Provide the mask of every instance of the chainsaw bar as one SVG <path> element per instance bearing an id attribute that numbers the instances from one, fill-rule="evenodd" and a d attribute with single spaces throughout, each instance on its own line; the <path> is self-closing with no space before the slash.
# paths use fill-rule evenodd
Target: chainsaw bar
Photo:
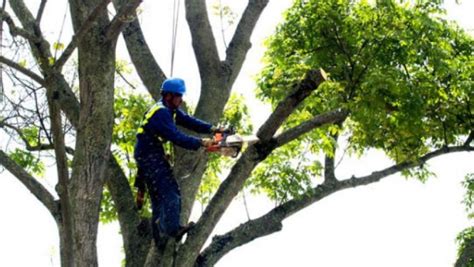
<path id="1" fill-rule="evenodd" d="M 252 144 L 256 143 L 259 139 L 255 136 L 248 136 L 230 135 L 226 135 L 219 140 L 218 138 L 218 143 L 215 145 L 207 148 L 207 152 L 214 152 L 220 154 L 224 156 L 233 157 L 237 157 L 241 150 L 244 144 Z"/>

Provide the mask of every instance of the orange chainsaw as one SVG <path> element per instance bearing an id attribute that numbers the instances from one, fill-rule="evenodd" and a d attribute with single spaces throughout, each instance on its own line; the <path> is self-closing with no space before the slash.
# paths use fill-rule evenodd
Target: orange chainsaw
<path id="1" fill-rule="evenodd" d="M 216 144 L 206 148 L 207 152 L 214 152 L 220 154 L 224 156 L 232 157 L 234 158 L 238 156 L 242 148 L 245 143 L 254 143 L 258 141 L 258 138 L 255 136 L 247 136 L 243 137 L 235 134 L 235 131 L 231 128 L 230 130 L 223 132 L 216 132 L 214 135 L 214 140 Z"/>

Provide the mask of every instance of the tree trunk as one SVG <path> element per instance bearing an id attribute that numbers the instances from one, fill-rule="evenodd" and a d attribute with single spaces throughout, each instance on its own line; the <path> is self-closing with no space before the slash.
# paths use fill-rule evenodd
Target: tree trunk
<path id="1" fill-rule="evenodd" d="M 57 220 L 57 224 L 59 235 L 59 240 L 60 256 L 61 266 L 63 267 L 67 267 L 74 266 L 73 255 L 73 251 L 72 247 L 73 243 L 69 236 L 68 237 L 69 234 L 65 228 L 62 224 L 61 220 Z"/>
<path id="2" fill-rule="evenodd" d="M 96 245 L 99 219 L 100 204 L 104 181 L 106 165 L 110 156 L 110 148 L 113 124 L 113 116 L 115 57 L 115 41 L 108 40 L 105 34 L 109 22 L 107 10 L 103 9 L 99 13 L 92 27 L 78 44 L 80 104 L 79 124 L 77 128 L 77 134 L 70 190 L 74 228 L 74 266 L 98 266 Z M 75 32 L 78 32 L 94 9 L 101 1 L 89 0 L 87 1 L 70 1 L 70 6 Z"/>

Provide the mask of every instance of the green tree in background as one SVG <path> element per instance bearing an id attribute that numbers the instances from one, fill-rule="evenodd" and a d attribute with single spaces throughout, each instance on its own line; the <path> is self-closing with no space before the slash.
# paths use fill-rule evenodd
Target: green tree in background
<path id="1" fill-rule="evenodd" d="M 474 227 L 470 227 L 465 229 L 457 236 L 457 241 L 459 245 L 458 254 L 458 259 L 456 262 L 455 267 L 469 267 L 474 266 Z M 468 218 L 472 219 L 473 215 L 472 211 L 474 202 L 474 173 L 469 173 L 471 174 L 466 175 L 465 180 L 463 184 L 466 190 L 464 201 L 463 201 L 466 207 L 466 211 L 468 212 Z"/>
<path id="2" fill-rule="evenodd" d="M 62 266 L 97 266 L 97 228 L 100 221 L 119 220 L 123 241 L 126 266 L 212 266 L 229 252 L 258 238 L 282 230 L 282 220 L 336 192 L 373 183 L 398 172 L 425 181 L 431 174 L 425 163 L 430 159 L 449 153 L 473 151 L 474 128 L 473 103 L 474 64 L 473 55 L 474 40 L 455 25 L 443 19 L 440 1 L 396 1 L 296 0 L 267 44 L 264 69 L 258 77 L 257 97 L 273 105 L 273 112 L 256 131 L 259 141 L 247 147 L 237 160 L 225 160 L 202 151 L 190 152 L 175 147 L 175 173 L 182 191 L 182 222 L 188 221 L 194 204 L 197 200 L 203 203 L 203 211 L 195 226 L 181 244 L 169 239 L 163 248 L 156 248 L 152 241 L 149 214 L 137 211 L 131 186 L 136 172 L 132 157 L 135 132 L 143 114 L 152 101 L 159 99 L 159 86 L 166 77 L 148 46 L 136 13 L 139 1 L 114 0 L 107 12 L 108 0 L 68 1 L 75 36 L 68 45 L 52 44 L 42 35 L 41 18 L 49 7 L 46 1 L 28 7 L 22 0 L 11 0 L 1 13 L 2 20 L 8 27 L 12 46 L 0 59 L 8 68 L 11 90 L 5 90 L 5 107 L 0 115 L 0 129 L 13 140 L 0 148 L 0 164 L 22 182 L 49 211 L 58 224 Z M 243 100 L 231 91 L 251 46 L 250 37 L 269 0 L 250 0 L 240 18 L 224 55 L 220 57 L 208 15 L 206 0 L 189 0 L 185 2 L 186 17 L 201 81 L 200 96 L 195 108 L 188 108 L 195 116 L 214 123 L 235 124 L 242 135 L 254 132 Z M 278 204 L 261 217 L 246 221 L 228 232 L 215 236 L 207 243 L 215 227 L 233 200 L 243 190 L 265 194 Z M 393 160 L 393 165 L 364 176 L 338 177 L 335 171 L 337 149 L 346 146 L 351 153 L 362 155 L 369 149 L 379 149 Z M 151 97 L 128 92 L 129 84 L 119 82 L 127 67 L 115 57 L 116 39 L 121 32 L 134 68 Z M 47 189 L 37 180 L 53 157 L 58 172 L 56 192 Z M 228 173 L 221 182 L 222 173 Z M 78 56 L 70 58 L 76 50 Z"/>

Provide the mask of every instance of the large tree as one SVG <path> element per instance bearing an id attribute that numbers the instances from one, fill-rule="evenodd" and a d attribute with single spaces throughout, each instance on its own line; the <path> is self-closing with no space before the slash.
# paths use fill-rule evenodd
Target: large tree
<path id="1" fill-rule="evenodd" d="M 57 224 L 60 238 L 61 260 L 63 266 L 97 266 L 96 238 L 100 214 L 106 219 L 117 218 L 120 224 L 127 266 L 212 266 L 228 252 L 255 239 L 281 230 L 283 220 L 314 203 L 341 190 L 373 183 L 398 172 L 424 180 L 430 177 L 425 162 L 444 154 L 473 150 L 473 39 L 456 26 L 442 19 L 440 3 L 424 0 L 412 5 L 389 1 L 310 0 L 295 2 L 269 42 L 264 69 L 258 79 L 258 97 L 272 104 L 273 112 L 256 132 L 260 141 L 246 147 L 239 158 L 222 165 L 203 151 L 191 152 L 175 148 L 175 174 L 180 184 L 183 198 L 182 221 L 188 221 L 197 198 L 205 202 L 206 208 L 182 244 L 167 239 L 159 249 L 153 245 L 149 218 L 136 209 L 131 185 L 135 171 L 132 156 L 134 132 L 148 102 L 141 96 L 122 92 L 115 83 L 115 74 L 122 76 L 123 67 L 115 61 L 115 48 L 119 32 L 123 36 L 132 63 L 144 86 L 155 101 L 159 99 L 159 86 L 166 76 L 148 46 L 136 13 L 140 1 L 108 0 L 68 1 L 74 35 L 64 50 L 43 35 L 40 20 L 50 6 L 45 0 L 35 7 L 36 14 L 20 0 L 11 0 L 1 14 L 11 36 L 11 47 L 0 60 L 6 66 L 9 80 L 4 86 L 11 86 L 18 93 L 6 96 L 7 106 L 0 116 L 0 128 L 19 142 L 0 149 L 0 164 L 22 182 L 50 212 Z M 229 122 L 237 123 L 241 132 L 251 132 L 251 127 L 241 121 L 247 113 L 239 100 L 231 96 L 233 86 L 251 46 L 250 36 L 269 0 L 250 0 L 239 19 L 232 37 L 221 59 L 210 22 L 206 0 L 186 0 L 184 6 L 201 82 L 199 101 L 191 112 L 197 117 L 214 123 Z M 278 204 L 261 217 L 244 222 L 233 230 L 215 237 L 205 246 L 215 227 L 237 194 L 244 189 L 269 195 Z M 393 165 L 364 176 L 338 177 L 335 171 L 336 147 L 344 145 L 354 153 L 363 154 L 369 149 L 379 149 L 393 160 Z M 57 167 L 57 192 L 48 191 L 34 176 L 42 171 L 40 162 L 51 154 Z M 226 167 L 230 170 L 221 183 L 216 183 L 216 172 Z M 17 46 L 27 47 L 31 61 L 23 62 L 24 51 Z M 77 61 L 69 60 L 77 49 Z"/>

